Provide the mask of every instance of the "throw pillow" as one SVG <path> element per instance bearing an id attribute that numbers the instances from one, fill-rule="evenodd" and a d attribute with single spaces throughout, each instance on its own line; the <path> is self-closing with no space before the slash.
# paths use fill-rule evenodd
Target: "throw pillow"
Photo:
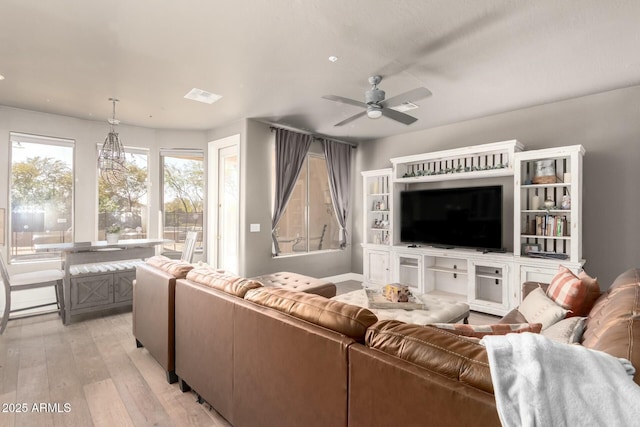
<path id="1" fill-rule="evenodd" d="M 547 296 L 542 288 L 538 287 L 527 295 L 518 308 L 518 311 L 526 318 L 529 323 L 542 323 L 542 330 L 565 318 L 568 311 L 557 304 Z"/>
<path id="2" fill-rule="evenodd" d="M 577 313 L 578 316 L 588 316 L 595 303 L 600 296 L 601 292 L 599 284 L 597 278 L 593 278 L 588 275 L 585 271 L 581 271 L 578 275 L 587 289 L 586 293 L 585 302 L 583 309 L 581 313 Z"/>
<path id="3" fill-rule="evenodd" d="M 558 304 L 569 311 L 567 317 L 575 316 L 579 313 L 582 313 L 585 302 L 587 288 L 580 279 L 567 268 L 561 265 L 557 273 L 551 281 L 550 285 L 547 289 L 547 295 Z"/>
<path id="4" fill-rule="evenodd" d="M 542 327 L 541 323 L 503 324 L 477 325 L 459 324 L 434 323 L 426 325 L 427 326 L 435 327 L 459 335 L 470 337 L 481 338 L 487 335 L 505 335 L 509 333 L 520 333 L 525 332 L 540 333 Z"/>
<path id="5" fill-rule="evenodd" d="M 556 342 L 565 343 L 567 344 L 580 343 L 584 329 L 584 324 L 587 317 L 570 317 L 562 320 L 542 331 L 541 334 L 550 339 Z"/>

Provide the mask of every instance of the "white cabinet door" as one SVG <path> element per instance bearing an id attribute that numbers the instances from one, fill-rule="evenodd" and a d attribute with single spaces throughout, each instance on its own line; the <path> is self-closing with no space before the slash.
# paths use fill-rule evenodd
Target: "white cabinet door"
<path id="1" fill-rule="evenodd" d="M 472 309 L 483 312 L 501 316 L 506 314 L 510 310 L 509 297 L 509 266 L 505 263 L 484 261 L 480 262 L 472 261 L 470 265 L 471 270 L 469 276 L 469 303 Z"/>
<path id="2" fill-rule="evenodd" d="M 379 285 L 381 286 L 389 283 L 390 277 L 390 272 L 389 268 L 390 262 L 390 252 L 382 250 L 373 250 L 365 249 L 364 254 L 364 269 L 365 285 Z"/>

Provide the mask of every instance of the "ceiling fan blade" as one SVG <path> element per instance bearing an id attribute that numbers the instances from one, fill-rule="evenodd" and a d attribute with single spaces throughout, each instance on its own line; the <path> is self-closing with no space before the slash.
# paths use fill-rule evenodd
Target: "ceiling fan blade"
<path id="1" fill-rule="evenodd" d="M 351 122 L 365 115 L 366 115 L 366 111 L 362 111 L 364 112 L 359 113 L 348 118 L 334 125 L 335 127 L 340 126 L 342 126 Z"/>
<path id="2" fill-rule="evenodd" d="M 386 108 L 397 106 L 403 103 L 407 102 L 416 101 L 427 97 L 432 95 L 431 91 L 423 87 L 419 87 L 404 93 L 395 96 L 384 101 L 381 105 Z"/>
<path id="3" fill-rule="evenodd" d="M 402 123 L 406 125 L 409 125 L 417 121 L 417 118 L 388 108 L 383 107 L 381 110 L 382 114 L 387 117 Z"/>
<path id="4" fill-rule="evenodd" d="M 362 102 L 338 96 L 332 95 L 324 95 L 326 96 L 322 96 L 322 98 L 333 101 L 349 105 L 365 108 L 367 108 L 367 104 L 366 104 Z"/>

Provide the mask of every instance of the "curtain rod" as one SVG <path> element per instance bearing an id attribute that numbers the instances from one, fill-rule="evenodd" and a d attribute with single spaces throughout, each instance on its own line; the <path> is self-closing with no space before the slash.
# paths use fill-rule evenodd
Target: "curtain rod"
<path id="1" fill-rule="evenodd" d="M 308 131 L 303 131 L 298 129 L 282 126 L 277 127 L 272 125 L 271 124 L 270 129 L 272 132 L 278 129 L 282 129 L 292 131 L 298 132 L 304 134 L 310 135 L 317 140 L 326 139 L 351 146 L 353 148 L 357 148 L 357 144 L 351 142 L 339 140 L 321 135 L 317 135 L 312 133 Z"/>

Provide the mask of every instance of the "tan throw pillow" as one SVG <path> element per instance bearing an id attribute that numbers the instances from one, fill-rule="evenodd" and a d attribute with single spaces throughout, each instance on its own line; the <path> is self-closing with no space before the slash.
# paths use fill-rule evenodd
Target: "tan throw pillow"
<path id="1" fill-rule="evenodd" d="M 556 342 L 568 344 L 579 343 L 581 340 L 584 329 L 585 317 L 572 317 L 561 320 L 548 328 L 541 332 L 542 335 Z"/>
<path id="2" fill-rule="evenodd" d="M 599 284 L 597 278 L 593 278 L 588 275 L 585 271 L 581 271 L 578 276 L 586 287 L 586 292 L 585 301 L 582 312 L 576 313 L 577 316 L 588 316 L 595 303 L 600 296 L 601 292 Z"/>
<path id="3" fill-rule="evenodd" d="M 503 324 L 477 325 L 459 324 L 434 323 L 425 325 L 449 331 L 457 335 L 461 335 L 467 337 L 481 338 L 487 335 L 505 335 L 511 333 L 520 333 L 525 332 L 540 333 L 542 327 L 541 323 Z"/>
<path id="4" fill-rule="evenodd" d="M 551 281 L 550 285 L 547 289 L 547 295 L 558 304 L 569 311 L 566 317 L 570 317 L 582 313 L 586 298 L 587 288 L 579 278 L 567 268 L 561 265 L 557 273 Z"/>
<path id="5" fill-rule="evenodd" d="M 527 295 L 518 308 L 518 311 L 526 318 L 529 323 L 542 323 L 542 331 L 566 317 L 567 311 L 556 303 L 546 295 L 542 288 L 538 287 Z"/>

